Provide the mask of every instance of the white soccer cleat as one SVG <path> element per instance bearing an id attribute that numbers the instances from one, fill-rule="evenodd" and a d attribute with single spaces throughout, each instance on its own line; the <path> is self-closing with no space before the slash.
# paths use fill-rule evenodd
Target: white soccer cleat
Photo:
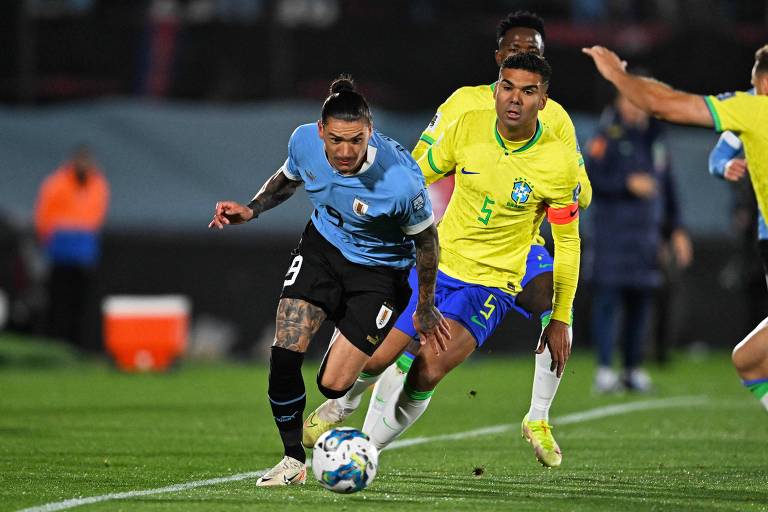
<path id="1" fill-rule="evenodd" d="M 596 372 L 594 380 L 594 390 L 598 393 L 614 393 L 622 391 L 622 384 L 617 374 L 612 368 L 609 367 L 599 366 Z"/>
<path id="2" fill-rule="evenodd" d="M 256 485 L 261 486 L 303 485 L 306 480 L 306 464 L 286 455 L 278 464 L 257 480 Z"/>

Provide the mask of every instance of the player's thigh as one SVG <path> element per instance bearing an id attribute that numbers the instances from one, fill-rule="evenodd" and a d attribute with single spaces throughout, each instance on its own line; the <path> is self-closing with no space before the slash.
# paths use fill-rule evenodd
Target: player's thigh
<path id="1" fill-rule="evenodd" d="M 734 348 L 732 358 L 734 365 L 743 379 L 748 380 L 768 377 L 768 318 L 766 318 L 746 337 Z"/>
<path id="2" fill-rule="evenodd" d="M 354 344 L 340 332 L 335 330 L 328 352 L 325 357 L 323 373 L 320 377 L 320 382 L 324 387 L 337 390 L 342 390 L 351 387 L 364 367 L 370 356 Z"/>
<path id="3" fill-rule="evenodd" d="M 372 375 L 377 375 L 383 372 L 389 366 L 394 363 L 413 340 L 411 336 L 399 329 L 395 326 L 387 335 L 379 348 L 373 354 L 366 364 L 363 371 Z"/>
<path id="4" fill-rule="evenodd" d="M 521 283 L 523 288 L 516 298 L 516 309 L 527 316 L 531 314 L 539 316 L 543 313 L 552 309 L 553 287 L 553 270 L 554 260 L 547 250 L 543 246 L 533 245 L 529 252 L 526 263 L 526 273 Z"/>
<path id="5" fill-rule="evenodd" d="M 291 260 L 284 281 L 277 313 L 275 344 L 280 346 L 289 345 L 294 350 L 304 352 L 321 322 L 326 318 L 333 318 L 339 308 L 343 289 L 335 269 L 343 259 L 341 253 L 321 236 L 310 222 L 302 235 L 300 243 L 291 253 Z"/>
<path id="6" fill-rule="evenodd" d="M 477 341 L 470 331 L 461 323 L 452 319 L 448 319 L 451 338 L 446 342 L 447 350 L 437 354 L 428 347 L 420 351 L 413 364 L 407 378 L 410 386 L 419 391 L 428 391 L 434 389 L 441 380 L 452 370 L 468 358 L 477 346 Z"/>

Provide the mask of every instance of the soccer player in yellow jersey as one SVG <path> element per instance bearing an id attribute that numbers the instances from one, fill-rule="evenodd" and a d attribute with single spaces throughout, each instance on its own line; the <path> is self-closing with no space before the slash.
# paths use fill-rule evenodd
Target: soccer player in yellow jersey
<path id="1" fill-rule="evenodd" d="M 567 359 L 570 346 L 571 310 L 578 280 L 580 249 L 578 222 L 579 165 L 577 157 L 551 130 L 538 120 L 538 113 L 545 106 L 551 68 L 543 58 L 531 53 L 523 53 L 507 57 L 500 71 L 494 110 L 471 111 L 461 116 L 418 162 L 428 182 L 434 182 L 455 171 L 456 187 L 440 226 L 441 252 L 435 302 L 449 323 L 451 336 L 444 352 L 420 350 L 401 390 L 387 401 L 381 416 L 368 432 L 377 448 L 384 448 L 424 413 L 436 386 L 444 376 L 463 361 L 488 338 L 515 304 L 526 269 L 527 254 L 544 218 L 550 221 L 555 243 L 553 311 L 542 335 L 545 344 L 565 348 L 558 358 Z M 559 466 L 561 459 L 560 450 L 551 434 L 551 428 L 546 421 L 535 424 L 543 427 L 534 444 L 538 459 L 547 466 Z M 417 295 L 412 295 L 410 304 L 397 321 L 392 337 L 416 336 L 409 312 L 416 305 Z M 523 427 L 526 437 L 533 439 L 528 422 L 524 420 Z M 416 274 L 411 274 L 411 283 L 416 282 Z"/>
<path id="2" fill-rule="evenodd" d="M 724 94 L 717 96 L 701 96 L 675 90 L 664 84 L 652 79 L 639 77 L 625 72 L 625 64 L 614 52 L 599 46 L 583 49 L 584 53 L 592 57 L 599 72 L 608 80 L 613 83 L 622 94 L 640 108 L 662 119 L 675 123 L 711 127 L 720 132 L 729 130 L 737 134 L 743 142 L 746 159 L 750 162 L 749 174 L 756 195 L 759 208 L 764 216 L 768 211 L 768 44 L 756 52 L 752 75 L 752 83 L 755 88 L 755 95 L 741 92 Z M 768 410 L 768 317 L 734 348 L 732 360 L 744 384 L 760 401 Z"/>
<path id="3" fill-rule="evenodd" d="M 401 388 L 419 345 L 411 341 L 407 351 L 400 356 L 408 340 L 396 343 L 391 337 L 388 343 L 382 344 L 351 390 L 342 398 L 325 402 L 305 421 L 304 436 L 305 446 L 312 446 L 322 432 L 340 423 L 359 406 L 363 393 L 372 383 L 376 382 L 363 429 L 367 433 L 383 410 L 388 398 Z M 540 321 L 543 329 L 549 321 L 552 309 L 553 287 L 553 259 L 544 246 L 544 240 L 537 232 L 527 254 L 526 271 L 512 307 L 526 318 L 534 317 Z M 538 432 L 546 432 L 547 440 L 551 435 L 548 424 L 549 410 L 556 394 L 570 346 L 548 346 L 544 338 L 540 338 L 535 357 L 535 367 L 528 430 L 538 437 Z M 496 81 L 492 84 L 463 87 L 454 92 L 440 107 L 411 154 L 417 159 L 424 156 L 435 141 L 462 115 L 473 110 L 494 110 Z M 510 14 L 499 22 L 496 34 L 497 49 L 494 57 L 499 67 L 508 56 L 523 53 L 542 55 L 544 51 L 545 33 L 543 21 L 534 13 L 519 11 Z M 591 200 L 592 190 L 585 172 L 573 124 L 563 107 L 549 98 L 537 116 L 548 133 L 557 137 L 564 143 L 577 162 L 580 186 L 579 205 L 585 209 Z M 430 188 L 437 217 L 439 208 L 434 196 L 449 195 L 453 187 L 454 176 L 450 174 Z M 560 458 L 553 451 L 549 461 Z M 535 438 L 532 442 L 535 448 L 539 444 Z"/>

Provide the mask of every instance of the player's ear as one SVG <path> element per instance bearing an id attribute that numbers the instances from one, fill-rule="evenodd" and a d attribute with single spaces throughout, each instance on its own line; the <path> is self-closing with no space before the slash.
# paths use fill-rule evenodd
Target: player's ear
<path id="1" fill-rule="evenodd" d="M 500 68 L 503 62 L 503 55 L 498 49 L 494 51 L 494 56 L 497 66 Z"/>
<path id="2" fill-rule="evenodd" d="M 318 134 L 321 139 L 324 138 L 324 129 L 323 125 L 322 120 L 318 120 L 317 123 L 318 130 Z"/>
<path id="3" fill-rule="evenodd" d="M 545 108 L 548 98 L 548 94 L 545 92 L 541 97 L 539 103 L 539 110 L 543 110 Z"/>

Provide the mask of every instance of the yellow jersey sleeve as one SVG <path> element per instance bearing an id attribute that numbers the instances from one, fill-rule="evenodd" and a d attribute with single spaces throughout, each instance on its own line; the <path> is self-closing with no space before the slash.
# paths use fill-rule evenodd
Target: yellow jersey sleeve
<path id="1" fill-rule="evenodd" d="M 592 190 L 591 183 L 587 175 L 581 150 L 576 135 L 575 127 L 568 113 L 560 104 L 553 100 L 549 99 L 542 116 L 544 120 L 550 127 L 556 135 L 572 152 L 579 167 L 579 174 L 580 192 L 578 197 L 579 207 L 586 209 L 591 204 L 592 196 Z"/>
<path id="2" fill-rule="evenodd" d="M 448 127 L 437 141 L 427 149 L 427 150 L 417 161 L 428 186 L 441 179 L 449 175 L 455 170 L 456 162 L 456 133 L 462 123 L 463 118 L 460 118 Z"/>
<path id="3" fill-rule="evenodd" d="M 716 96 L 705 96 L 704 99 L 712 117 L 715 130 L 719 132 L 728 131 L 739 133 L 764 127 L 760 121 L 765 115 L 768 102 L 765 98 L 742 92 L 727 93 Z"/>
<path id="4" fill-rule="evenodd" d="M 558 187 L 558 195 L 547 201 L 547 218 L 550 224 L 555 248 L 555 253 L 553 271 L 553 282 L 554 288 L 552 318 L 570 324 L 571 320 L 571 313 L 578 283 L 580 260 L 579 211 L 578 195 L 581 182 L 576 183 L 572 182 L 564 182 L 565 187 Z M 571 176 L 578 176 L 578 169 L 571 168 Z"/>
<path id="5" fill-rule="evenodd" d="M 462 87 L 453 92 L 438 108 L 426 129 L 422 133 L 412 153 L 413 158 L 417 160 L 422 157 L 433 144 L 440 138 L 450 125 L 457 121 L 460 116 L 470 110 L 493 108 L 493 94 L 490 86 L 486 86 Z"/>

